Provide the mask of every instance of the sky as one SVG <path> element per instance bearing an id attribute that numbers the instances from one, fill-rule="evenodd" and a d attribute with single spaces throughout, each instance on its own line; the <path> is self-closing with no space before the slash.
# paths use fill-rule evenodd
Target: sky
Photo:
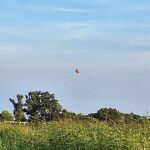
<path id="1" fill-rule="evenodd" d="M 86 114 L 96 112 L 99 108 L 110 107 L 115 108 L 122 112 L 128 113 L 133 112 L 137 114 L 144 115 L 150 112 L 150 22 L 150 0 L 59 0 L 1 0 L 0 3 L 0 103 L 0 111 L 6 110 L 13 111 L 13 107 L 9 101 L 10 97 L 15 99 L 16 94 L 27 94 L 27 92 L 37 90 L 53 92 L 63 107 L 69 111 Z M 75 68 L 80 68 L 80 73 L 78 76 L 75 72 Z"/>

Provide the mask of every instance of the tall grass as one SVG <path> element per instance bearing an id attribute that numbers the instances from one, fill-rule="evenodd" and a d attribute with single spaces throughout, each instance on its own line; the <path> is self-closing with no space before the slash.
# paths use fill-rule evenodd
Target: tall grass
<path id="1" fill-rule="evenodd" d="M 141 124 L 109 124 L 104 122 L 94 121 L 96 122 L 84 121 L 61 121 L 59 122 L 52 122 L 45 125 L 41 124 L 37 126 L 27 125 L 18 125 L 2 123 L 0 126 L 0 150 L 150 150 L 150 122 L 146 121 Z"/>

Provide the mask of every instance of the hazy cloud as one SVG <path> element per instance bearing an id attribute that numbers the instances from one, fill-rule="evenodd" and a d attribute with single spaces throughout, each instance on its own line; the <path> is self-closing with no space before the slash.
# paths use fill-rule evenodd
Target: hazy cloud
<path id="1" fill-rule="evenodd" d="M 7 100 L 9 96 L 14 96 L 18 93 L 24 93 L 30 90 L 48 90 L 55 93 L 58 98 L 65 108 L 69 108 L 71 111 L 82 112 L 90 112 L 95 111 L 101 107 L 115 107 L 123 111 L 134 111 L 141 114 L 148 110 L 150 105 L 148 100 L 150 96 L 149 94 L 150 76 L 150 38 L 149 34 L 150 30 L 149 13 L 148 7 L 149 1 L 131 1 L 127 0 L 123 1 L 117 0 L 87 0 L 79 1 L 75 0 L 59 1 L 37 1 L 32 2 L 22 1 L 18 2 L 2 3 L 0 11 L 0 62 L 1 75 L 0 78 L 0 85 L 1 97 L 4 102 L 0 109 L 7 108 L 11 108 Z M 79 66 L 82 72 L 78 78 L 74 73 L 74 69 Z"/>

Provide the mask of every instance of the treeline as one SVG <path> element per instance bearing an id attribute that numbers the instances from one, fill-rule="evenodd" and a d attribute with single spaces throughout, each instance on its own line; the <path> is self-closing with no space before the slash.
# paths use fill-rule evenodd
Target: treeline
<path id="1" fill-rule="evenodd" d="M 12 120 L 19 122 L 46 122 L 64 120 L 68 119 L 75 120 L 97 120 L 109 122 L 118 123 L 129 123 L 136 122 L 140 123 L 144 120 L 148 120 L 148 118 L 131 113 L 128 114 L 122 113 L 115 109 L 109 108 L 104 108 L 100 109 L 95 113 L 87 114 L 89 115 L 78 114 L 71 112 L 67 111 L 67 110 L 62 108 L 58 101 L 53 94 L 48 93 L 50 92 L 32 91 L 30 92 L 24 96 L 20 94 L 17 95 L 15 100 L 11 98 L 9 99 L 11 103 L 12 103 L 14 108 L 13 115 L 7 111 L 3 111 L 0 115 L 0 121 L 14 121 Z"/>
<path id="2" fill-rule="evenodd" d="M 143 116 L 140 116 L 133 113 L 132 112 L 128 114 L 119 112 L 118 110 L 111 108 L 101 108 L 103 109 L 99 109 L 96 113 L 92 113 L 87 116 L 89 116 L 93 118 L 95 118 L 101 121 L 111 122 L 112 124 L 112 122 L 119 123 L 142 123 L 144 119 L 145 120 L 149 120 L 148 117 L 147 115 L 147 117 Z"/>

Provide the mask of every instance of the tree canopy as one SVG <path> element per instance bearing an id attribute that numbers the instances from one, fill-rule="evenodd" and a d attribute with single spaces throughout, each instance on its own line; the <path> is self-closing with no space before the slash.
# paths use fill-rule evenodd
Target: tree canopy
<path id="1" fill-rule="evenodd" d="M 45 121 L 58 120 L 60 118 L 60 114 L 62 109 L 61 105 L 58 102 L 58 100 L 56 100 L 54 94 L 50 94 L 49 92 L 33 91 L 31 92 L 30 92 L 26 95 L 25 106 L 26 106 L 24 110 L 25 110 L 26 114 L 29 118 L 29 120 L 36 120 Z"/>
<path id="2" fill-rule="evenodd" d="M 14 120 L 14 119 L 13 115 L 6 110 L 4 111 L 2 111 L 0 115 L 0 121 L 10 121 Z"/>
<path id="3" fill-rule="evenodd" d="M 141 116 L 130 113 L 128 114 L 122 113 L 115 109 L 111 108 L 103 108 L 99 109 L 96 113 L 92 113 L 87 115 L 79 114 L 73 113 L 75 112 L 70 112 L 65 109 L 62 109 L 62 107 L 59 102 L 55 97 L 55 95 L 48 92 L 34 91 L 30 91 L 24 96 L 19 94 L 16 96 L 17 100 L 11 99 L 10 97 L 9 101 L 13 104 L 14 108 L 13 114 L 16 121 L 25 121 L 27 117 L 28 122 L 29 121 L 34 122 L 45 122 L 61 120 L 69 119 L 74 120 L 79 120 L 92 119 L 90 118 L 96 119 L 101 121 L 114 122 L 122 122 L 127 123 L 138 122 L 143 119 Z M 1 114 L 1 120 L 4 119 L 10 120 L 13 118 L 11 117 L 6 117 L 9 116 L 7 112 L 3 112 L 3 114 Z"/>

